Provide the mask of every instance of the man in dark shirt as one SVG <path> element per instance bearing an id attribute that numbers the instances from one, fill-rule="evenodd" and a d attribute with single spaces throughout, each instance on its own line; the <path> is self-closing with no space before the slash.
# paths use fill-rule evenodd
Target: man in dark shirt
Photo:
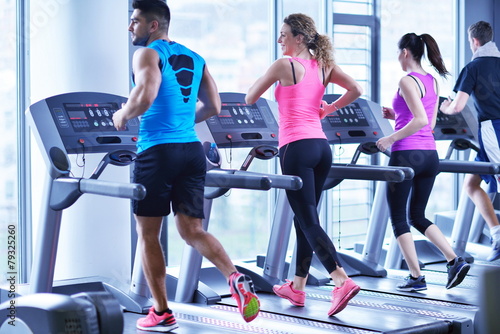
<path id="1" fill-rule="evenodd" d="M 457 80 L 454 90 L 457 94 L 454 100 L 448 99 L 443 102 L 439 110 L 446 114 L 453 114 L 462 111 L 466 104 L 469 96 L 472 96 L 478 113 L 479 129 L 478 138 L 480 146 L 480 151 L 476 157 L 477 161 L 500 163 L 500 53 L 493 40 L 493 31 L 490 23 L 479 21 L 469 27 L 468 32 L 470 47 L 473 53 L 472 61 L 463 68 Z M 487 259 L 489 262 L 500 258 L 500 225 L 491 201 L 487 194 L 480 186 L 482 179 L 490 184 L 490 192 L 500 192 L 500 175 L 477 175 L 467 174 L 464 180 L 464 188 L 482 215 L 489 227 L 492 239 L 492 249 Z"/>

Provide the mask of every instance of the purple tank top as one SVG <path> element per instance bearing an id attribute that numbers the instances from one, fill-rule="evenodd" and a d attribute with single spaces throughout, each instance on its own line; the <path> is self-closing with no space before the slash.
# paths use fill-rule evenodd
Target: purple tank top
<path id="1" fill-rule="evenodd" d="M 424 86 L 423 93 L 424 95 L 421 99 L 428 118 L 428 124 L 415 133 L 394 143 L 391 148 L 392 151 L 411 150 L 435 150 L 436 148 L 435 140 L 432 132 L 431 125 L 433 115 L 437 99 L 437 95 L 434 88 L 434 77 L 430 74 L 424 75 L 414 72 L 408 74 L 420 79 Z M 398 90 L 393 100 L 393 107 L 395 114 L 395 131 L 397 131 L 404 127 L 413 117 L 413 116 L 404 98 L 399 95 L 399 90 Z"/>

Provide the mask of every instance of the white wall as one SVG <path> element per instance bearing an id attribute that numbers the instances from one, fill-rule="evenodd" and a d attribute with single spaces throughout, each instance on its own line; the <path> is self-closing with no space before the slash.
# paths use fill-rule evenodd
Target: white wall
<path id="1" fill-rule="evenodd" d="M 75 91 L 95 91 L 127 96 L 129 89 L 128 49 L 129 45 L 129 35 L 127 29 L 129 20 L 128 1 L 116 0 L 31 0 L 31 32 L 30 36 L 31 60 L 31 99 L 32 103 L 50 96 Z M 64 210 L 56 266 L 55 279 L 61 279 L 94 276 L 104 276 L 120 282 L 128 281 L 131 269 L 130 260 L 130 200 L 91 195 L 84 195 L 71 207 Z M 33 217 L 34 231 L 36 234 L 44 180 L 47 176 L 43 161 L 34 141 L 32 141 Z M 99 179 L 121 182 L 129 182 L 129 168 L 110 166 Z M 86 155 L 85 176 L 90 176 L 103 154 Z M 73 174 L 79 178 L 84 171 L 75 164 L 75 157 L 71 157 Z M 33 240 L 37 243 L 37 237 L 35 233 Z"/>

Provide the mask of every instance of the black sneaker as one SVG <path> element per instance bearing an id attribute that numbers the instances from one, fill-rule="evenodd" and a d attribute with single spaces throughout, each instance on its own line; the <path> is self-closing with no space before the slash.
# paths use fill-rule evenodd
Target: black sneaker
<path id="1" fill-rule="evenodd" d="M 407 275 L 409 276 L 405 278 L 405 282 L 402 284 L 397 286 L 397 290 L 401 291 L 410 292 L 425 290 L 427 289 L 425 278 L 425 276 L 420 276 L 417 278 L 415 278 L 410 275 Z"/>
<path id="2" fill-rule="evenodd" d="M 470 269 L 470 265 L 461 257 L 458 257 L 448 263 L 447 265 L 448 277 L 448 281 L 446 287 L 448 290 L 460 284 L 466 276 Z"/>

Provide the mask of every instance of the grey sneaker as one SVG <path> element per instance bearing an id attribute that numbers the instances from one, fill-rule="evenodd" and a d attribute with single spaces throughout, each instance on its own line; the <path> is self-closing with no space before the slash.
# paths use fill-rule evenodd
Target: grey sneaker
<path id="1" fill-rule="evenodd" d="M 496 240 L 492 240 L 492 249 L 488 257 L 487 256 L 487 261 L 494 261 L 500 258 L 500 239 Z"/>
<path id="2" fill-rule="evenodd" d="M 419 276 L 418 278 L 414 278 L 410 275 L 407 275 L 409 276 L 405 278 L 405 282 L 402 284 L 397 286 L 397 290 L 401 291 L 412 292 L 424 290 L 428 289 L 427 288 L 425 278 L 425 276 Z"/>
<path id="3" fill-rule="evenodd" d="M 458 257 L 448 263 L 447 265 L 448 277 L 448 281 L 446 287 L 448 290 L 460 284 L 466 276 L 470 269 L 470 265 L 461 257 Z"/>

